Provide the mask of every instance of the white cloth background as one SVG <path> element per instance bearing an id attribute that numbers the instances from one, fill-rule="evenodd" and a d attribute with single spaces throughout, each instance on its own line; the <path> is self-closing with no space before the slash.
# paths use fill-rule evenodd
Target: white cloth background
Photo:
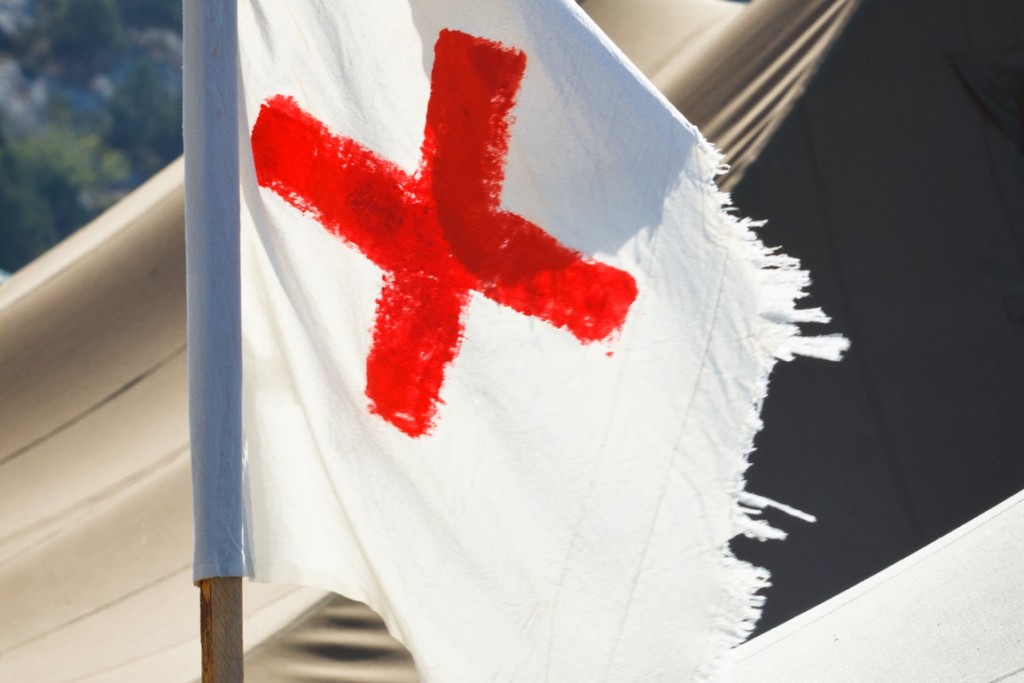
<path id="1" fill-rule="evenodd" d="M 369 603 L 413 653 L 424 680 L 688 680 L 718 673 L 724 654 L 749 628 L 764 574 L 733 559 L 726 544 L 737 533 L 771 534 L 741 508 L 742 475 L 771 365 L 795 352 L 835 356 L 841 342 L 799 338 L 793 323 L 824 319 L 819 312 L 794 310 L 806 277 L 791 260 L 765 252 L 744 223 L 726 214 L 712 182 L 719 157 L 567 1 L 300 2 L 248 0 L 239 7 L 242 227 L 243 409 L 246 457 L 246 562 L 256 580 L 320 586 Z M 286 95 L 329 128 L 413 173 L 420 161 L 434 44 L 442 29 L 454 29 L 525 52 L 526 74 L 516 100 L 500 208 L 524 216 L 573 250 L 632 274 L 639 292 L 619 333 L 601 342 L 582 344 L 566 331 L 474 295 L 466 313 L 464 340 L 446 375 L 435 430 L 413 439 L 367 410 L 366 363 L 384 273 L 363 255 L 256 181 L 248 136 L 266 99 Z M 196 567 L 197 576 L 237 556 L 237 548 L 204 548 L 212 564 Z"/>

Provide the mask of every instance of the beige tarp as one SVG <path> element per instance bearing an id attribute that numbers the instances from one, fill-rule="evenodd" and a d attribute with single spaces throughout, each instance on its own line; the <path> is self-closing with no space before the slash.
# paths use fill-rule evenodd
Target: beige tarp
<path id="1" fill-rule="evenodd" d="M 1024 575 L 1019 569 L 1024 550 L 1024 496 L 1024 491 L 869 579 L 739 648 L 733 679 L 739 683 L 858 683 L 974 681 L 992 683 L 1024 679 L 1024 608 Z"/>

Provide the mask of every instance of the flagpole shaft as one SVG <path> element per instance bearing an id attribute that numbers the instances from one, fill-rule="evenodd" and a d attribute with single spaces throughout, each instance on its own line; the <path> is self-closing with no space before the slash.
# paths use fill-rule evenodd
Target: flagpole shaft
<path id="1" fill-rule="evenodd" d="M 186 0 L 183 5 L 185 191 L 190 417 L 190 436 L 196 537 L 194 575 L 199 587 L 203 683 L 235 683 L 243 681 L 241 575 L 246 575 L 241 422 L 240 213 L 238 156 L 237 0 Z"/>
<path id="2" fill-rule="evenodd" d="M 242 583 L 240 577 L 218 577 L 200 580 L 200 620 L 202 651 L 202 683 L 240 683 L 244 680 L 243 665 L 242 620 Z"/>

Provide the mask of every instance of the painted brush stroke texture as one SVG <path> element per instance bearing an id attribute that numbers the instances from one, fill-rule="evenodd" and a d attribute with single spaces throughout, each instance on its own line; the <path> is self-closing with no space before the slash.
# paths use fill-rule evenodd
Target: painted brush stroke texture
<path id="1" fill-rule="evenodd" d="M 502 305 L 570 332 L 583 344 L 606 339 L 621 327 L 638 292 L 634 278 L 624 271 L 589 258 L 565 246 L 535 224 L 500 207 L 513 107 L 527 65 L 524 52 L 457 31 L 443 30 L 437 39 L 420 166 L 412 176 L 348 137 L 334 133 L 289 97 L 273 96 L 263 104 L 251 135 L 257 180 L 347 242 L 385 271 L 366 369 L 369 409 L 412 438 L 424 436 L 435 426 L 446 369 L 458 354 L 468 302 L 474 290 Z"/>

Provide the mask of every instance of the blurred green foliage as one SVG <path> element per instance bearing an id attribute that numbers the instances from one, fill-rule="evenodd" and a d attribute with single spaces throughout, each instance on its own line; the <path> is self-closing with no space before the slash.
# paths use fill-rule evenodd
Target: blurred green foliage
<path id="1" fill-rule="evenodd" d="M 0 213 L 3 229 L 0 233 L 0 268 L 12 271 L 72 232 L 121 196 L 107 188 L 123 183 L 130 167 L 121 151 L 107 148 L 98 134 L 80 134 L 66 127 L 47 126 L 42 130 L 14 142 L 0 134 Z"/>
<path id="2" fill-rule="evenodd" d="M 126 25 L 137 27 L 153 27 L 166 28 L 180 31 L 182 24 L 182 5 L 180 0 L 119 0 L 118 4 L 123 19 Z"/>
<path id="3" fill-rule="evenodd" d="M 49 94 L 44 120 L 28 127 L 14 125 L 0 117 L 0 269 L 13 272 L 77 229 L 179 155 L 182 147 L 180 71 L 154 59 L 144 46 L 146 33 L 156 29 L 181 34 L 181 0 L 35 0 L 31 24 L 14 35 L 4 35 L 0 41 L 0 56 L 16 60 L 27 78 L 45 80 Z"/>
<path id="4" fill-rule="evenodd" d="M 152 64 L 145 62 L 138 62 L 119 86 L 110 101 L 109 110 L 111 120 L 108 139 L 110 145 L 128 155 L 133 172 L 148 177 L 164 166 L 182 152 L 182 129 L 181 125 L 182 105 L 180 98 L 171 96 L 163 86 Z"/>
<path id="5" fill-rule="evenodd" d="M 77 81 L 86 81 L 94 74 L 112 66 L 128 47 L 128 40 L 116 0 L 36 0 L 37 17 L 32 34 L 33 46 L 37 52 L 35 56 L 43 61 L 45 65 L 59 68 L 62 76 Z"/>

